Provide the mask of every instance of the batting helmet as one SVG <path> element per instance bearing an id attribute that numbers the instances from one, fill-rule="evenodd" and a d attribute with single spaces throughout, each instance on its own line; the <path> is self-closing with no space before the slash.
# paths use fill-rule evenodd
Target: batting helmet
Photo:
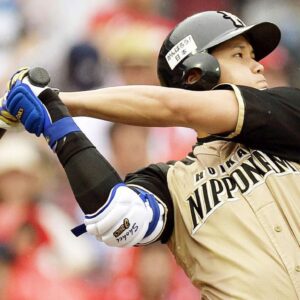
<path id="1" fill-rule="evenodd" d="M 220 67 L 218 61 L 209 53 L 212 48 L 230 39 L 239 35 L 245 36 L 254 49 L 256 60 L 258 61 L 274 50 L 280 41 L 281 34 L 279 29 L 274 23 L 265 22 L 249 26 L 247 26 L 237 17 L 227 12 L 221 11 L 208 11 L 193 15 L 184 20 L 174 28 L 164 41 L 159 53 L 157 70 L 159 79 L 162 86 L 182 88 L 193 90 L 210 90 L 217 84 L 220 78 Z M 201 73 L 201 79 L 192 85 L 185 82 L 190 70 L 199 69 Z"/>

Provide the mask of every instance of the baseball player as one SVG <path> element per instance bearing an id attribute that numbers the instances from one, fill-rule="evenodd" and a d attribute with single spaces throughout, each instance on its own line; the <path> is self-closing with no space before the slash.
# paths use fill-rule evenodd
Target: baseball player
<path id="1" fill-rule="evenodd" d="M 245 25 L 238 17 L 224 11 L 210 11 L 193 15 L 177 25 L 163 42 L 158 60 L 158 75 L 163 87 L 149 86 L 131 86 L 107 88 L 88 92 L 57 93 L 48 88 L 41 88 L 27 82 L 26 69 L 14 75 L 10 89 L 2 104 L 2 111 L 8 112 L 19 120 L 29 132 L 39 135 L 43 134 L 64 167 L 77 201 L 85 215 L 84 224 L 73 231 L 77 234 L 86 231 L 109 246 L 124 247 L 145 245 L 159 240 L 167 244 L 177 260 L 194 284 L 201 289 L 202 299 L 300 299 L 300 112 L 300 90 L 288 87 L 268 88 L 259 60 L 269 54 L 279 43 L 280 31 L 276 25 L 266 22 L 250 26 Z M 72 120 L 71 114 L 90 116 L 112 121 L 147 126 L 180 126 L 193 128 L 198 133 L 198 140 L 192 151 L 181 161 L 153 164 L 130 174 L 122 181 L 114 169 L 97 151 Z"/>

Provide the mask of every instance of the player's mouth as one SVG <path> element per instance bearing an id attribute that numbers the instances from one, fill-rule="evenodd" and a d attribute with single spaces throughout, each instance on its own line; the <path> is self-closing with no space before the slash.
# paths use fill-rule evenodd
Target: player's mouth
<path id="1" fill-rule="evenodd" d="M 260 80 L 257 82 L 257 84 L 259 89 L 267 89 L 268 88 L 268 84 L 266 80 L 264 79 Z"/>

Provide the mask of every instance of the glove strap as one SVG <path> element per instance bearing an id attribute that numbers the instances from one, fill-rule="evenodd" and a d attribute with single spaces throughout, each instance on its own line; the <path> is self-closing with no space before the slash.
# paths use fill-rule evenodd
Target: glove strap
<path id="1" fill-rule="evenodd" d="M 87 232 L 86 225 L 84 224 L 82 224 L 75 227 L 76 228 L 71 229 L 71 232 L 77 237 L 78 237 L 83 234 Z"/>
<path id="2" fill-rule="evenodd" d="M 45 129 L 43 134 L 51 148 L 53 149 L 57 141 L 61 139 L 67 135 L 72 132 L 76 132 L 81 131 L 72 118 L 73 117 L 65 117 L 55 122 Z"/>

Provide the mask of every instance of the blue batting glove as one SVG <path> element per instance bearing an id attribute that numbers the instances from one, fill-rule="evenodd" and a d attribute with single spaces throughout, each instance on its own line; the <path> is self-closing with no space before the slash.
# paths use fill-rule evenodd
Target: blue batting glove
<path id="1" fill-rule="evenodd" d="M 61 139 L 70 133 L 80 131 L 80 130 L 73 120 L 65 106 L 59 98 L 56 92 L 47 86 L 43 86 L 43 77 L 49 78 L 49 77 L 46 71 L 40 68 L 31 69 L 25 70 L 25 76 L 21 76 L 16 73 L 15 77 L 13 77 L 9 86 L 9 91 L 6 98 L 6 107 L 9 113 L 19 120 L 24 126 L 27 131 L 36 135 L 39 136 L 43 134 L 51 148 L 55 151 L 57 141 Z M 46 80 L 47 84 L 50 82 Z M 34 70 L 36 72 L 30 72 Z"/>
<path id="2" fill-rule="evenodd" d="M 21 68 L 16 72 L 12 76 L 7 84 L 7 90 L 2 98 L 0 98 L 0 128 L 5 129 L 9 129 L 12 127 L 16 128 L 17 127 L 22 127 L 22 125 L 16 117 L 11 114 L 8 110 L 7 105 L 7 96 L 12 87 L 17 83 L 15 82 L 22 82 L 26 83 L 26 79 L 28 82 L 29 73 L 33 71 L 34 69 L 33 75 L 35 76 L 30 76 L 39 79 L 39 83 L 41 82 L 41 76 L 37 76 L 38 72 L 42 69 L 40 68 L 29 69 L 28 67 L 24 67 L 22 68 Z M 34 94 L 38 96 L 45 88 L 46 84 L 42 85 L 44 86 L 41 85 L 33 90 Z M 42 77 L 43 80 L 45 78 L 43 77 Z"/>
<path id="3" fill-rule="evenodd" d="M 36 135 L 39 136 L 51 125 L 52 121 L 50 116 L 47 110 L 43 104 L 33 92 L 28 85 L 19 80 L 17 80 L 11 88 L 7 95 L 6 104 L 7 109 L 10 113 L 12 115 L 22 123 L 27 131 Z"/>

